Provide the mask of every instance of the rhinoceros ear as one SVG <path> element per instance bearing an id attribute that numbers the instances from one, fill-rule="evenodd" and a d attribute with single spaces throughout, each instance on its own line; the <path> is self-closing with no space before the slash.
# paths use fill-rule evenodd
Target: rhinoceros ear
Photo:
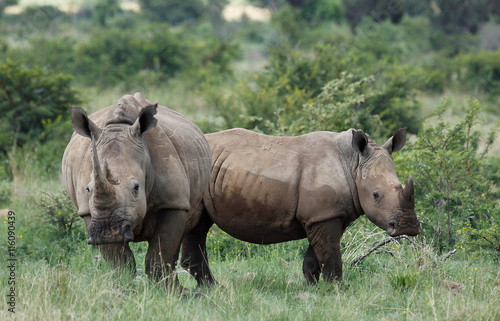
<path id="1" fill-rule="evenodd" d="M 86 112 L 82 108 L 78 107 L 72 107 L 71 109 L 72 113 L 71 117 L 73 129 L 79 134 L 85 137 L 91 138 L 93 134 L 93 136 L 97 139 L 101 131 L 101 129 L 93 122 L 88 118 Z"/>
<path id="2" fill-rule="evenodd" d="M 397 130 L 396 130 L 392 137 L 382 146 L 384 148 L 391 154 L 400 150 L 403 148 L 406 142 L 406 128 L 401 128 Z"/>
<path id="3" fill-rule="evenodd" d="M 368 152 L 368 147 L 369 149 L 368 143 L 368 139 L 366 135 L 363 131 L 359 130 L 353 130 L 352 145 L 353 149 L 359 153 L 365 156 Z"/>
<path id="4" fill-rule="evenodd" d="M 131 128 L 132 132 L 140 136 L 153 128 L 157 125 L 157 120 L 154 116 L 156 115 L 157 111 L 158 104 L 154 104 L 143 108 L 140 113 L 137 119 Z"/>

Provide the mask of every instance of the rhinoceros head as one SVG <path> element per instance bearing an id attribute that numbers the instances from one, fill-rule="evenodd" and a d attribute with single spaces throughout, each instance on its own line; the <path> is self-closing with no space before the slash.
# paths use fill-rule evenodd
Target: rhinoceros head
<path id="1" fill-rule="evenodd" d="M 406 129 L 398 129 L 390 139 L 381 147 L 372 142 L 363 131 L 353 131 L 352 146 L 359 154 L 359 165 L 356 171 L 356 184 L 361 207 L 369 219 L 378 226 L 386 230 L 389 235 L 393 236 L 404 235 L 418 235 L 420 223 L 414 211 L 414 190 L 413 181 L 410 177 L 405 187 L 401 184 L 395 172 L 393 160 L 391 154 L 401 149 L 406 141 Z"/>
<path id="2" fill-rule="evenodd" d="M 147 209 L 146 200 L 147 181 L 150 159 L 143 142 L 143 134 L 156 126 L 157 121 L 155 117 L 157 105 L 152 105 L 143 108 L 133 124 L 112 124 L 100 129 L 92 120 L 90 120 L 82 108 L 72 108 L 72 122 L 75 132 L 91 139 L 92 171 L 90 178 L 90 182 L 86 187 L 89 199 L 90 218 L 84 217 L 89 235 L 88 244 L 101 244 L 132 241 L 134 237 L 133 230 L 139 230 Z"/>

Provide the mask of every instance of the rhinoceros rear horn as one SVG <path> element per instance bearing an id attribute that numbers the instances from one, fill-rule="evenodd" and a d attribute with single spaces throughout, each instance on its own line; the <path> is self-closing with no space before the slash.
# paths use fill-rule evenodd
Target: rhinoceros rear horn
<path id="1" fill-rule="evenodd" d="M 401 193 L 403 199 L 408 202 L 414 202 L 414 186 L 412 177 L 410 176 L 408 180 L 408 182 L 402 191 L 402 195 Z"/>

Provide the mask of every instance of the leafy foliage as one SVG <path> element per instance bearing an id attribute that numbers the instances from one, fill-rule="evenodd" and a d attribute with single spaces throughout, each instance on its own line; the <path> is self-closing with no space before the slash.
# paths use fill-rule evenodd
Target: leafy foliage
<path id="1" fill-rule="evenodd" d="M 33 257 L 39 259 L 43 259 L 53 265 L 63 262 L 68 262 L 71 257 L 76 253 L 82 251 L 82 247 L 87 246 L 85 242 L 86 236 L 86 231 L 83 221 L 78 215 L 66 192 L 61 191 L 54 193 L 43 193 L 36 201 L 40 212 L 28 223 L 30 232 L 24 240 L 21 250 L 29 257 Z"/>
<path id="2" fill-rule="evenodd" d="M 142 37 L 132 37 L 117 28 L 113 28 L 98 32 L 93 35 L 92 40 L 78 46 L 74 55 L 81 58 L 75 61 L 75 71 L 83 77 L 88 84 L 97 82 L 103 85 L 108 85 L 121 82 L 130 83 L 139 72 L 143 70 L 157 71 L 165 77 L 172 76 L 192 63 L 191 56 L 183 53 L 190 51 L 187 42 L 181 40 L 181 35 L 170 33 L 169 28 L 166 24 L 163 28 L 156 26 L 141 31 Z"/>
<path id="3" fill-rule="evenodd" d="M 433 25 L 439 28 L 446 33 L 459 33 L 468 32 L 475 33 L 478 31 L 480 24 L 486 21 L 493 16 L 499 17 L 500 13 L 500 9 L 497 2 L 493 0 L 459 1 L 460 0 L 441 0 L 433 1 L 427 0 L 428 11 L 430 19 Z"/>
<path id="4" fill-rule="evenodd" d="M 181 2 L 174 0 L 140 0 L 141 9 L 149 15 L 154 20 L 166 22 L 175 25 L 190 20 L 199 18 L 203 12 L 203 5 L 201 0 L 185 0 Z"/>
<path id="5" fill-rule="evenodd" d="M 450 62 L 450 71 L 449 78 L 454 80 L 458 87 L 476 93 L 484 92 L 492 96 L 496 96 L 500 95 L 500 50 L 495 51 L 481 51 L 472 53 L 460 54 L 454 57 Z"/>
<path id="6" fill-rule="evenodd" d="M 3 116 L 0 120 L 0 151 L 5 154 L 13 146 L 21 146 L 32 140 L 38 140 L 44 128 L 44 121 L 54 120 L 58 117 L 66 118 L 68 108 L 79 102 L 75 90 L 69 85 L 73 77 L 63 74 L 50 74 L 37 67 L 30 69 L 24 67 L 20 64 L 8 60 L 0 66 L 0 112 Z"/>
<path id="7" fill-rule="evenodd" d="M 382 0 L 356 0 L 352 1 L 344 0 L 342 2 L 345 8 L 345 18 L 353 30 L 359 25 L 365 16 L 369 16 L 376 22 L 381 22 L 388 19 L 393 23 L 399 23 L 403 16 L 403 1 L 401 0 L 394 1 Z"/>
<path id="8" fill-rule="evenodd" d="M 339 131 L 351 127 L 362 128 L 366 130 L 373 129 L 372 135 L 388 136 L 397 128 L 408 127 L 410 132 L 416 133 L 421 125 L 417 114 L 419 105 L 415 98 L 415 85 L 424 84 L 424 78 L 409 66 L 392 63 L 380 64 L 377 68 L 381 70 L 376 76 L 369 73 L 371 69 L 360 70 L 353 66 L 353 59 L 373 59 L 370 53 L 346 58 L 336 47 L 329 45 L 316 45 L 312 55 L 286 46 L 272 48 L 269 59 L 269 64 L 264 71 L 239 84 L 228 98 L 219 97 L 216 108 L 225 120 L 228 127 L 241 127 L 258 130 L 265 133 L 293 135 L 315 130 L 326 130 Z M 352 70 L 356 73 L 342 73 L 346 70 Z"/>
<path id="9" fill-rule="evenodd" d="M 495 182 L 484 175 L 485 163 L 484 156 L 488 148 L 493 143 L 496 132 L 495 128 L 486 139 L 486 150 L 479 154 L 478 150 L 480 135 L 474 128 L 479 122 L 480 105 L 476 100 L 469 104 L 467 114 L 463 120 L 453 125 L 445 121 L 444 116 L 447 106 L 445 101 L 435 110 L 439 121 L 436 126 L 427 128 L 419 134 L 417 141 L 403 157 L 404 161 L 400 159 L 399 163 L 407 164 L 417 183 L 416 194 L 417 206 L 426 236 L 433 239 L 437 247 L 442 250 L 450 249 L 456 245 L 461 236 L 456 232 L 464 226 L 469 226 L 476 229 L 490 228 L 493 223 L 491 218 L 498 215 L 500 211 L 498 203 L 494 201 L 493 193 Z"/>
<path id="10" fill-rule="evenodd" d="M 456 231 L 461 237 L 457 247 L 462 249 L 475 251 L 482 250 L 482 254 L 495 253 L 500 258 L 500 225 L 498 215 L 490 217 L 486 224 L 479 224 L 482 226 L 474 227 L 468 224 Z"/>
<path id="11" fill-rule="evenodd" d="M 324 130 L 338 132 L 346 130 L 350 128 L 363 128 L 366 132 L 378 137 L 381 131 L 382 123 L 378 115 L 373 114 L 372 108 L 366 104 L 367 99 L 374 97 L 377 93 L 371 86 L 374 81 L 374 77 L 364 78 L 358 81 L 354 80 L 351 74 L 342 73 L 340 78 L 332 81 L 325 85 L 321 93 L 314 99 L 310 102 L 306 103 L 297 115 L 296 120 L 292 121 L 291 132 L 299 134 Z"/>
<path id="12" fill-rule="evenodd" d="M 114 16 L 114 15 L 120 11 L 120 7 L 119 2 L 118 0 L 98 0 L 95 5 L 94 16 L 95 14 L 96 19 L 101 26 L 106 26 L 108 22 L 108 20 Z"/>

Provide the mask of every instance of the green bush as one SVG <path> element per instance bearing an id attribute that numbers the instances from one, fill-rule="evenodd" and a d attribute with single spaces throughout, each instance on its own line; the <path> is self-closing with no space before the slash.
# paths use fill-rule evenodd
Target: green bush
<path id="1" fill-rule="evenodd" d="M 76 49 L 77 41 L 71 37 L 65 36 L 50 38 L 38 35 L 31 38 L 29 42 L 31 48 L 36 48 L 36 50 L 28 50 L 10 49 L 7 56 L 16 61 L 22 61 L 24 65 L 32 67 L 37 66 L 43 66 L 44 70 L 50 71 L 52 73 L 61 73 L 73 75 L 73 78 L 79 78 L 74 67 L 80 57 L 77 56 L 75 51 Z"/>
<path id="2" fill-rule="evenodd" d="M 114 28 L 96 32 L 90 41 L 80 44 L 74 54 L 79 57 L 74 66 L 75 72 L 85 84 L 94 85 L 113 86 L 119 84 L 130 86 L 136 82 L 136 77 L 144 70 L 148 70 L 164 78 L 157 79 L 158 82 L 176 74 L 181 70 L 189 67 L 193 63 L 192 56 L 185 53 L 191 51 L 191 45 L 178 34 L 170 32 L 168 25 L 160 25 L 136 31 L 131 30 L 130 33 L 124 33 L 121 29 Z"/>
<path id="3" fill-rule="evenodd" d="M 465 118 L 453 125 L 445 121 L 444 114 L 448 107 L 445 101 L 435 109 L 439 121 L 436 126 L 427 128 L 418 134 L 416 143 L 409 146 L 398 156 L 396 161 L 402 168 L 406 167 L 406 173 L 401 176 L 413 175 L 416 185 L 416 210 L 422 223 L 423 235 L 432 240 L 440 251 L 453 249 L 462 236 L 457 232 L 465 226 L 469 226 L 475 229 L 488 229 L 492 227 L 491 217 L 497 217 L 500 212 L 499 204 L 495 201 L 494 192 L 495 181 L 485 175 L 485 169 L 489 167 L 485 157 L 488 148 L 493 144 L 496 133 L 495 127 L 485 140 L 475 128 L 479 123 L 480 104 L 476 101 L 470 102 Z M 486 145 L 485 150 L 479 154 L 478 149 L 480 140 L 484 141 Z"/>
<path id="4" fill-rule="evenodd" d="M 85 36 L 78 38 L 71 34 L 52 37 L 44 33 L 35 33 L 28 38 L 24 39 L 22 47 L 6 42 L 1 44 L 0 56 L 20 61 L 27 67 L 43 66 L 48 72 L 55 73 L 59 72 L 74 75 L 75 81 L 80 86 L 114 87 L 121 86 L 126 90 L 130 88 L 158 86 L 183 73 L 194 85 L 213 75 L 225 75 L 233 73 L 231 64 L 239 54 L 239 46 L 236 42 L 228 40 L 220 40 L 212 33 L 203 30 L 195 31 L 185 28 L 172 28 L 169 24 L 158 22 L 153 24 L 139 20 L 135 14 L 125 21 L 122 15 L 111 20 L 105 29 L 94 27 L 84 32 Z M 74 30 L 78 35 L 83 30 Z"/>
<path id="5" fill-rule="evenodd" d="M 457 247 L 466 251 L 482 251 L 483 254 L 495 253 L 498 258 L 500 258 L 500 222 L 498 212 L 484 222 L 479 222 L 480 226 L 476 227 L 472 227 L 471 224 L 466 223 L 462 228 L 455 231 L 461 236 L 459 241 Z"/>
<path id="6" fill-rule="evenodd" d="M 364 78 L 358 81 L 354 80 L 351 74 L 342 73 L 340 78 L 330 82 L 324 87 L 322 92 L 315 98 L 311 102 L 304 104 L 303 108 L 299 111 L 295 120 L 293 120 L 289 131 L 295 134 L 302 134 L 314 131 L 320 131 L 324 130 L 338 132 L 346 130 L 350 128 L 361 128 L 370 134 L 378 137 L 381 131 L 382 125 L 380 118 L 373 113 L 373 108 L 365 102 L 378 93 L 372 88 L 374 77 Z"/>
<path id="7" fill-rule="evenodd" d="M 336 58 L 335 48 L 329 45 L 316 46 L 312 58 L 299 50 L 288 51 L 284 48 L 275 48 L 270 56 L 269 66 L 262 72 L 247 80 L 239 83 L 230 95 L 216 94 L 211 97 L 211 103 L 225 120 L 228 128 L 239 127 L 257 130 L 267 134 L 292 135 L 318 130 L 341 131 L 350 127 L 363 129 L 375 136 L 389 136 L 396 128 L 407 127 L 410 133 L 415 133 L 420 129 L 421 121 L 417 115 L 420 107 L 416 99 L 416 86 L 424 86 L 424 78 L 418 70 L 407 65 L 381 63 L 377 68 L 381 70 L 376 76 L 371 76 L 365 71 L 355 68 L 356 74 L 342 72 L 342 70 L 349 70 L 352 62 Z M 331 68 L 324 68 L 327 64 Z"/>
<path id="8" fill-rule="evenodd" d="M 494 97 L 500 95 L 500 50 L 496 51 L 482 51 L 456 55 L 450 62 L 450 73 L 449 77 L 454 80 L 459 89 L 464 89 L 473 93 L 483 92 Z"/>
<path id="9" fill-rule="evenodd" d="M 27 36 L 32 33 L 37 33 L 41 31 L 47 31 L 52 32 L 56 31 L 62 21 L 66 20 L 66 15 L 60 10 L 56 6 L 48 5 L 39 5 L 33 6 L 33 5 L 25 8 L 18 18 L 18 21 L 21 21 L 24 26 L 25 30 L 32 31 L 24 33 Z"/>
<path id="10" fill-rule="evenodd" d="M 21 251 L 31 258 L 37 260 L 45 260 L 51 264 L 67 263 L 75 254 L 85 250 L 88 246 L 85 241 L 86 239 L 86 230 L 82 219 L 78 215 L 66 192 L 61 192 L 54 193 L 44 193 L 36 199 L 36 203 L 41 212 L 36 213 L 31 219 L 26 221 L 26 230 L 30 231 L 23 240 Z"/>
<path id="11" fill-rule="evenodd" d="M 141 0 L 139 1 L 141 8 L 148 18 L 158 21 L 167 22 L 174 25 L 198 18 L 203 14 L 203 2 L 200 0 L 186 0 L 181 2 L 174 0 Z"/>
<path id="12" fill-rule="evenodd" d="M 378 115 L 382 123 L 382 128 L 380 131 L 383 136 L 389 136 L 398 128 L 406 127 L 409 133 L 416 134 L 421 128 L 421 120 L 418 114 L 420 109 L 420 105 L 416 98 L 417 88 L 422 87 L 425 81 L 423 76 L 419 69 L 409 65 L 397 63 L 391 64 L 385 67 L 376 79 L 375 86 L 377 93 L 371 97 L 367 98 L 366 105 L 372 108 L 370 112 L 374 115 Z"/>
<path id="13" fill-rule="evenodd" d="M 61 117 L 66 120 L 69 116 L 67 111 L 70 106 L 79 103 L 75 90 L 70 85 L 72 77 L 65 74 L 52 74 L 45 71 L 40 67 L 28 68 L 18 63 L 8 61 L 0 65 L 0 151 L 5 155 L 14 146 L 22 146 L 31 141 L 38 141 L 44 129 L 44 121 L 50 121 Z"/>

